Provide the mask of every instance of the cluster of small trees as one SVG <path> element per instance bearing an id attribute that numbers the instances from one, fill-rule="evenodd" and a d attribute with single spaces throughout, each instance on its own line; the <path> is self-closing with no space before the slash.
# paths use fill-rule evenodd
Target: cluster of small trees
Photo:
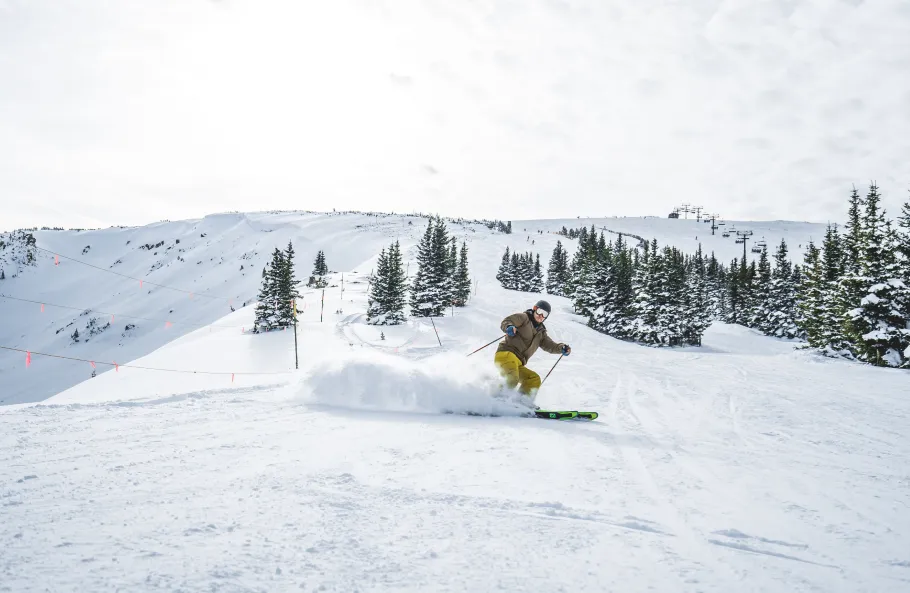
<path id="1" fill-rule="evenodd" d="M 568 229 L 565 225 L 556 233 L 571 239 L 578 239 L 583 233 L 587 235 L 587 231 L 586 227 L 581 227 L 577 229 Z"/>
<path id="2" fill-rule="evenodd" d="M 511 221 L 505 222 L 498 220 L 492 221 L 486 221 L 485 225 L 492 230 L 496 230 L 505 234 L 512 234 L 512 225 Z"/>
<path id="3" fill-rule="evenodd" d="M 910 201 L 905 202 L 896 223 L 886 218 L 877 185 L 871 184 L 865 199 L 854 189 L 849 199 L 848 219 L 842 234 L 835 226 L 829 226 L 821 250 L 811 243 L 806 256 L 804 278 L 799 287 L 797 310 L 797 320 L 810 346 L 831 355 L 848 357 L 880 366 L 910 368 Z"/>
<path id="4" fill-rule="evenodd" d="M 399 242 L 395 241 L 386 251 L 385 247 L 380 253 L 375 274 L 371 277 L 369 290 L 367 316 L 370 323 L 382 325 L 396 325 L 404 322 L 406 318 L 405 311 L 407 287 L 407 281 L 401 255 Z"/>
<path id="5" fill-rule="evenodd" d="M 471 285 L 468 267 L 468 250 L 464 241 L 459 252 L 455 237 L 450 237 L 444 221 L 437 217 L 431 219 L 418 246 L 417 264 L 418 268 L 414 278 L 409 287 L 406 279 L 398 242 L 381 252 L 376 271 L 371 280 L 368 302 L 368 319 L 370 323 L 391 325 L 403 322 L 406 318 L 405 303 L 410 305 L 411 314 L 419 317 L 440 316 L 448 306 L 464 306 L 470 297 Z"/>
<path id="6" fill-rule="evenodd" d="M 263 270 L 263 282 L 258 298 L 259 302 L 256 308 L 255 315 L 254 332 L 261 332 L 294 325 L 294 302 L 300 297 L 297 287 L 298 283 L 294 274 L 294 255 L 293 244 L 289 242 L 286 250 L 275 249 L 272 255 L 272 260 Z"/>
<path id="7" fill-rule="evenodd" d="M 315 259 L 313 270 L 309 278 L 307 285 L 308 287 L 317 288 L 324 288 L 327 284 L 325 278 L 329 272 L 326 262 L 324 251 L 319 250 Z"/>
<path id="8" fill-rule="evenodd" d="M 544 289 L 543 276 L 539 254 L 512 252 L 507 247 L 502 259 L 500 267 L 496 277 L 504 288 L 527 292 L 540 292 Z"/>
<path id="9" fill-rule="evenodd" d="M 799 327 L 796 308 L 798 293 L 802 280 L 802 269 L 788 259 L 788 245 L 783 239 L 775 251 L 773 270 L 766 247 L 762 247 L 758 262 L 752 261 L 747 264 L 745 259 L 734 258 L 728 267 L 724 267 L 712 255 L 708 267 L 709 310 L 714 318 L 756 329 L 768 335 L 784 338 L 801 338 L 805 335 Z"/>
<path id="10" fill-rule="evenodd" d="M 712 318 L 743 325 L 772 336 L 807 340 L 809 346 L 832 356 L 841 356 L 881 366 L 910 368 L 910 201 L 906 202 L 896 222 L 886 219 L 877 185 L 871 185 L 865 199 L 854 189 L 850 197 L 847 223 L 843 231 L 830 224 L 820 249 L 810 241 L 802 267 L 790 261 L 787 243 L 782 240 L 771 257 L 763 246 L 758 261 L 736 258 L 726 265 L 700 251 L 689 256 L 672 247 L 659 248 L 655 240 L 639 251 L 626 246 L 621 235 L 612 245 L 593 229 L 565 230 L 561 234 L 578 236 L 579 246 L 571 264 L 559 241 L 548 266 L 547 292 L 572 298 L 576 312 L 586 316 L 591 327 L 620 338 L 661 345 L 697 344 Z"/>
<path id="11" fill-rule="evenodd" d="M 548 267 L 547 292 L 571 298 L 576 312 L 587 317 L 589 327 L 615 337 L 649 344 L 673 346 L 700 343 L 702 334 L 710 322 L 706 284 L 706 262 L 700 250 L 693 256 L 687 256 L 674 247 L 659 248 L 656 239 L 639 251 L 627 243 L 621 234 L 614 242 L 608 242 L 602 232 L 598 235 L 593 227 L 578 231 L 579 246 L 570 264 L 561 242 L 557 243 Z"/>

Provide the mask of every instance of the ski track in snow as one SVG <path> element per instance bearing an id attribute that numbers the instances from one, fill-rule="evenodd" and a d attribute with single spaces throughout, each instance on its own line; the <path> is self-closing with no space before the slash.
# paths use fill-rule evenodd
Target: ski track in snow
<path id="1" fill-rule="evenodd" d="M 554 296 L 550 333 L 574 347 L 542 388 L 537 403 L 545 407 L 598 410 L 596 422 L 558 422 L 513 417 L 471 417 L 442 411 L 516 412 L 490 400 L 493 346 L 468 359 L 465 354 L 494 338 L 503 315 L 526 308 L 533 296 L 484 286 L 466 309 L 436 320 L 443 347 L 429 323 L 413 319 L 403 326 L 381 329 L 364 324 L 365 283 L 347 283 L 342 304 L 335 288 L 326 295 L 325 320 L 310 306 L 299 325 L 301 371 L 278 377 L 159 376 L 127 368 L 98 376 L 38 405 L 0 407 L 0 591 L 88 590 L 337 591 L 737 591 L 842 592 L 910 590 L 910 534 L 906 375 L 812 357 L 786 343 L 721 323 L 711 328 L 700 351 L 644 348 L 609 338 L 587 329 L 566 300 Z M 249 362 L 293 359 L 289 332 L 258 336 L 193 332 L 152 353 L 136 364 L 216 368 L 226 359 L 253 369 Z M 477 233 L 472 242 L 472 266 L 481 278 L 492 278 L 505 245 L 525 250 L 525 239 Z M 556 359 L 540 352 L 529 365 L 543 376 Z M 231 324 L 249 324 L 249 307 L 225 318 Z M 551 250 L 557 237 L 539 236 L 540 251 Z"/>

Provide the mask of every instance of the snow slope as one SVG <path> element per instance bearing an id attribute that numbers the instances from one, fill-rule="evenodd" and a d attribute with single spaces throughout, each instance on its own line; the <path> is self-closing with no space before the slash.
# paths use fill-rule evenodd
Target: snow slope
<path id="1" fill-rule="evenodd" d="M 430 324 L 418 320 L 392 329 L 364 325 L 364 283 L 326 291 L 326 319 L 320 323 L 312 292 L 299 329 L 300 371 L 293 372 L 292 332 L 255 336 L 199 328 L 134 362 L 141 366 L 207 370 L 274 371 L 275 375 L 187 375 L 122 368 L 76 385 L 42 404 L 0 407 L 0 590 L 438 591 L 898 591 L 910 589 L 910 532 L 907 374 L 820 358 L 738 326 L 714 325 L 699 348 L 658 350 L 621 342 L 589 330 L 563 298 L 552 298 L 551 334 L 574 348 L 545 382 L 538 404 L 602 412 L 596 423 L 565 423 L 516 417 L 513 405 L 489 398 L 499 388 L 491 369 L 492 347 L 468 359 L 464 354 L 495 337 L 503 315 L 526 307 L 535 296 L 505 291 L 488 281 L 505 244 L 520 248 L 525 237 L 475 233 L 471 240 L 473 271 L 481 280 L 469 306 L 435 322 L 442 346 Z M 253 311 L 246 307 L 217 320 L 220 325 L 249 325 Z M 558 358 L 540 352 L 529 365 L 544 374 Z M 499 413 L 496 418 L 445 414 L 445 410 Z M 557 237 L 545 235 L 541 240 L 550 249 Z M 349 273 L 362 278 L 368 262 Z"/>
<path id="2" fill-rule="evenodd" d="M 159 223 L 137 228 L 114 228 L 92 231 L 36 231 L 37 246 L 114 272 L 187 291 L 170 290 L 131 280 L 62 258 L 56 266 L 52 254 L 38 251 L 38 266 L 24 269 L 13 279 L 9 262 L 0 262 L 7 270 L 7 279 L 0 282 L 0 294 L 76 308 L 72 310 L 0 298 L 0 345 L 94 360 L 123 363 L 146 354 L 188 332 L 210 324 L 229 312 L 255 300 L 261 281 L 261 273 L 275 247 L 284 249 L 291 239 L 296 249 L 298 277 L 307 279 L 318 249 L 325 250 L 330 269 L 344 271 L 374 258 L 380 249 L 400 237 L 404 245 L 410 244 L 425 220 L 417 217 L 295 213 L 219 214 L 196 220 Z M 42 374 L 28 371 L 23 354 L 0 351 L 0 373 L 5 378 L 0 393 L 0 404 L 40 401 L 90 376 L 92 368 L 84 363 L 47 360 Z M 96 336 L 87 337 L 87 325 L 94 318 L 101 327 L 110 322 L 111 326 Z M 212 330 L 238 333 L 244 328 L 220 321 Z M 77 329 L 83 337 L 78 344 L 71 341 L 72 332 Z"/>
<path id="3" fill-rule="evenodd" d="M 92 231 L 37 231 L 38 259 L 36 267 L 12 265 L 13 249 L 0 250 L 0 267 L 6 271 L 6 280 L 0 281 L 0 294 L 36 302 L 23 302 L 0 298 L 0 346 L 122 364 L 149 353 L 176 338 L 215 321 L 230 311 L 254 300 L 259 289 L 261 271 L 275 246 L 283 249 L 291 239 L 297 252 L 297 275 L 305 280 L 318 250 L 325 250 L 330 268 L 341 272 L 359 267 L 367 273 L 381 248 L 400 238 L 405 256 L 414 266 L 414 247 L 425 227 L 426 219 L 414 216 L 287 212 L 281 213 L 216 214 L 197 220 L 158 223 L 138 228 L 114 228 Z M 513 222 L 514 233 L 508 237 L 476 224 L 450 224 L 450 230 L 472 246 L 471 271 L 481 287 L 492 284 L 504 247 L 539 252 L 545 265 L 559 237 L 551 234 L 565 226 L 573 228 L 584 226 L 634 234 L 694 252 L 700 242 L 707 253 L 714 251 L 723 262 L 741 255 L 743 249 L 730 238 L 712 237 L 708 225 L 691 220 L 672 220 L 647 217 Z M 92 369 L 87 363 L 44 359 L 41 372 L 31 372 L 25 365 L 25 354 L 0 350 L 0 405 L 39 401 L 90 377 Z M 734 223 L 751 228 L 772 247 L 784 236 L 795 252 L 811 237 L 820 238 L 825 226 L 808 222 Z M 107 270 L 145 280 L 143 284 L 62 258 L 55 265 L 52 253 L 58 253 Z M 221 321 L 206 330 L 238 334 L 245 326 Z M 147 282 L 178 287 L 186 292 L 162 289 Z M 110 327 L 90 337 L 92 319 L 96 328 Z M 79 344 L 70 339 L 75 329 L 82 335 Z M 576 242 L 562 238 L 564 244 L 573 252 Z"/>

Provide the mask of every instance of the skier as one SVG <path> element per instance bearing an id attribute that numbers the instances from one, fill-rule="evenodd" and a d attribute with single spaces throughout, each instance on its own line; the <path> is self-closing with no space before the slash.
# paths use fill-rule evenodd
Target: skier
<path id="1" fill-rule="evenodd" d="M 508 316 L 501 322 L 501 328 L 507 335 L 500 343 L 494 357 L 494 361 L 509 388 L 513 388 L 520 384 L 519 391 L 533 401 L 541 384 L 540 375 L 524 366 L 539 347 L 550 353 L 568 356 L 572 350 L 567 344 L 554 342 L 548 335 L 543 322 L 550 315 L 551 308 L 548 302 L 540 300 L 531 309 Z"/>

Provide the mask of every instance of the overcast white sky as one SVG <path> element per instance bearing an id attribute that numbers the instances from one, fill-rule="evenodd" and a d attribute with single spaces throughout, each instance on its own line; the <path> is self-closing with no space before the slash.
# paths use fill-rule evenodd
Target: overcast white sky
<path id="1" fill-rule="evenodd" d="M 194 217 L 225 210 L 283 209 L 417 211 L 507 219 L 615 215 L 666 215 L 673 206 L 688 201 L 732 219 L 841 220 L 851 185 L 877 179 L 894 214 L 910 190 L 910 3 L 906 0 L 475 0 L 297 0 L 0 0 L 0 229 L 35 225 L 102 226 Z"/>

